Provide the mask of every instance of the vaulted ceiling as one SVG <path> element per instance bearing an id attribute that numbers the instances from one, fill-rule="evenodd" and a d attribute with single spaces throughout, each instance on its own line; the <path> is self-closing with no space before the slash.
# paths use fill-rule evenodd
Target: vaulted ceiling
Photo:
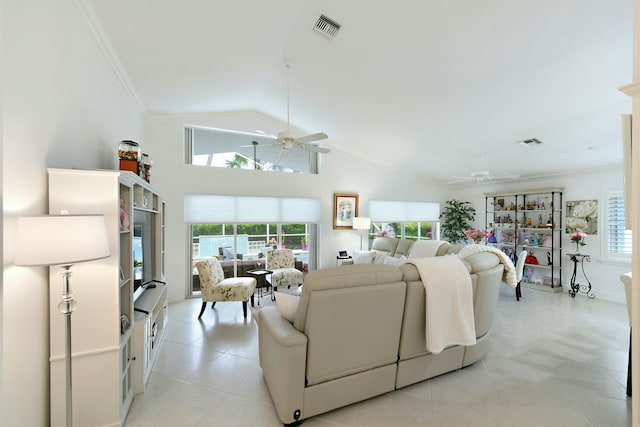
<path id="1" fill-rule="evenodd" d="M 84 0 L 146 113 L 191 113 L 254 110 L 287 123 L 285 59 L 291 62 L 291 123 L 297 128 L 330 135 L 323 145 L 332 149 L 331 157 L 347 151 L 369 161 L 426 174 L 445 182 L 478 169 L 532 176 L 575 170 L 622 165 L 620 115 L 631 111 L 630 98 L 617 89 L 632 81 L 632 0 L 581 0 L 459 1 L 414 0 L 382 1 L 360 0 L 235 0 Z M 322 13 L 342 26 L 333 40 L 312 29 Z M 517 141 L 538 138 L 543 144 L 523 148 Z M 273 134 L 283 129 L 260 129 Z"/>

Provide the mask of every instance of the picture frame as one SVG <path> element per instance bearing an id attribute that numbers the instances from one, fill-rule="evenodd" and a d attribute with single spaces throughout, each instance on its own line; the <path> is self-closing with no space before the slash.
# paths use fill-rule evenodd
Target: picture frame
<path id="1" fill-rule="evenodd" d="M 334 196 L 333 221 L 333 229 L 353 229 L 353 218 L 358 216 L 358 194 L 351 194 L 335 193 Z"/>
<path id="2" fill-rule="evenodd" d="M 583 232 L 590 235 L 597 235 L 598 231 L 598 199 L 591 199 L 589 200 L 583 200 L 567 201 L 566 204 L 565 231 L 568 234 L 576 232 Z"/>

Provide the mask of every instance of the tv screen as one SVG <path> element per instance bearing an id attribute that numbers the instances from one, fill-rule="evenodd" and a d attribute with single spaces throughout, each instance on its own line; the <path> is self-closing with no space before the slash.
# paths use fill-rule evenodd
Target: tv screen
<path id="1" fill-rule="evenodd" d="M 153 228 L 154 214 L 146 211 L 134 210 L 133 233 L 133 260 L 134 300 L 140 295 L 145 285 L 154 280 L 153 273 L 153 251 L 154 243 Z"/>

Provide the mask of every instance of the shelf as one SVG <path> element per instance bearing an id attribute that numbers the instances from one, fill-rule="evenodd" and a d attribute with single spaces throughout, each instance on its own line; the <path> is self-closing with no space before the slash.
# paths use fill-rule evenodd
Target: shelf
<path id="1" fill-rule="evenodd" d="M 539 284 L 531 282 L 527 282 L 523 281 L 522 283 L 521 281 L 521 286 L 526 288 L 539 290 L 548 292 L 553 293 L 563 292 L 563 288 L 560 286 L 552 287 L 549 285 Z"/>
<path id="2" fill-rule="evenodd" d="M 562 208 L 563 204 L 562 188 L 554 188 L 537 189 L 512 193 L 485 193 L 485 229 L 489 230 L 495 243 L 487 243 L 491 246 L 499 248 L 514 260 L 523 250 L 533 255 L 545 264 L 525 264 L 527 269 L 531 268 L 534 274 L 528 277 L 533 282 L 523 282 L 523 286 L 552 292 L 558 292 L 562 290 L 562 247 L 561 232 L 563 228 Z M 544 280 L 556 282 L 555 287 L 538 281 L 545 275 Z M 544 246 L 545 242 L 552 247 Z"/>

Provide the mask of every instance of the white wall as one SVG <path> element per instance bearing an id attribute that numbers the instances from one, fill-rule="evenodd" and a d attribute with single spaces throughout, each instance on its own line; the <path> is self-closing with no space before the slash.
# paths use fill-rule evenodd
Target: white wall
<path id="1" fill-rule="evenodd" d="M 604 203 L 607 192 L 623 190 L 623 179 L 622 166 L 613 169 L 592 170 L 588 172 L 565 175 L 519 183 L 499 183 L 493 182 L 486 185 L 474 185 L 459 189 L 450 192 L 449 197 L 471 202 L 476 210 L 476 218 L 475 227 L 484 228 L 485 214 L 485 198 L 482 193 L 491 192 L 517 192 L 530 189 L 556 187 L 564 188 L 563 197 L 563 205 L 568 201 L 597 199 L 599 204 L 598 235 L 588 235 L 586 239 L 587 246 L 581 247 L 580 252 L 591 255 L 591 263 L 585 263 L 585 269 L 597 298 L 606 299 L 625 303 L 624 289 L 619 279 L 620 275 L 631 270 L 631 260 L 623 263 L 615 263 L 603 260 L 602 246 L 603 244 L 606 207 Z M 570 281 L 573 265 L 566 255 L 576 248 L 564 231 L 562 235 L 563 253 L 563 286 L 567 289 Z M 579 271 L 577 278 L 579 283 L 585 284 L 583 277 Z M 526 289 L 522 292 L 533 292 L 535 291 Z M 563 225 L 565 213 L 563 211 Z M 562 205 L 563 210 L 567 207 Z"/>
<path id="2" fill-rule="evenodd" d="M 320 198 L 322 205 L 322 218 L 320 226 L 319 268 L 335 266 L 335 260 L 338 250 L 345 249 L 352 253 L 354 249 L 359 249 L 362 233 L 354 230 L 333 230 L 333 193 L 359 193 L 360 215 L 367 216 L 369 199 L 389 200 L 440 201 L 445 195 L 439 186 L 431 185 L 426 178 L 391 169 L 380 164 L 373 164 L 354 158 L 339 147 L 331 146 L 332 152 L 321 156 L 321 175 L 306 175 L 248 170 L 191 166 L 184 164 L 184 125 L 187 124 L 246 131 L 275 127 L 282 127 L 287 125 L 257 112 L 237 112 L 232 113 L 194 116 L 151 116 L 145 122 L 145 151 L 150 154 L 154 162 L 150 183 L 156 187 L 167 201 L 167 278 L 169 286 L 169 300 L 183 300 L 187 286 L 186 255 L 189 248 L 184 225 L 183 202 L 184 194 L 224 194 L 266 196 L 310 197 Z M 384 156 L 393 156 L 392 151 Z"/>
<path id="3" fill-rule="evenodd" d="M 16 220 L 18 216 L 48 213 L 46 167 L 116 169 L 118 142 L 122 139 L 141 139 L 142 124 L 136 104 L 124 89 L 105 56 L 83 16 L 79 3 L 73 0 L 22 0 L 2 3 L 2 111 L 3 232 L 3 279 L 1 296 L 2 330 L 0 337 L 2 383 L 3 387 L 1 425 L 6 426 L 45 426 L 49 424 L 49 315 L 48 311 L 49 285 L 47 268 L 15 267 L 13 263 Z M 52 297 L 58 298 L 62 289 L 62 281 L 51 284 Z M 75 287 L 88 285 L 74 282 Z"/>

